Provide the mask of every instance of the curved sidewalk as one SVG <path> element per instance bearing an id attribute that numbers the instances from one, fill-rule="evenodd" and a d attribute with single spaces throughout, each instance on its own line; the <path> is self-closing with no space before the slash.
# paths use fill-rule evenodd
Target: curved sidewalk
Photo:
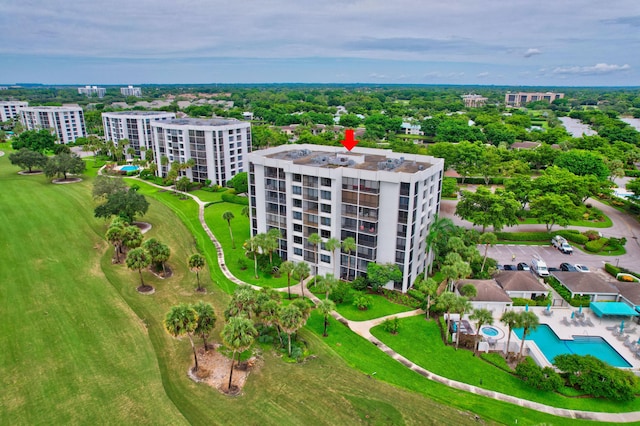
<path id="1" fill-rule="evenodd" d="M 396 317 L 401 318 L 421 314 L 425 312 L 418 309 L 365 321 L 352 321 L 345 318 L 336 311 L 331 312 L 332 317 L 348 327 L 357 334 L 369 341 L 386 354 L 408 368 L 429 379 L 453 388 L 501 401 L 506 402 L 537 411 L 561 417 L 579 419 L 620 423 L 636 422 L 640 421 L 640 412 L 614 413 L 581 411 L 554 407 L 504 394 L 442 377 L 419 366 L 396 352 L 374 337 L 369 331 L 372 327 L 381 323 L 388 318 Z M 196 201 L 199 207 L 199 220 L 203 228 L 216 248 L 218 263 L 224 275 L 234 283 L 248 285 L 257 290 L 262 288 L 237 279 L 229 270 L 225 263 L 222 247 L 206 223 L 204 216 L 204 209 L 206 204 L 193 194 L 185 193 Z M 303 290 L 302 286 L 306 284 L 311 278 L 310 276 L 305 282 L 291 287 L 292 291 L 297 294 L 301 294 Z M 321 300 L 307 289 L 305 295 L 316 304 Z M 139 179 L 141 181 L 161 189 L 171 189 L 171 187 L 165 187 Z M 277 291 L 288 291 L 285 287 Z"/>

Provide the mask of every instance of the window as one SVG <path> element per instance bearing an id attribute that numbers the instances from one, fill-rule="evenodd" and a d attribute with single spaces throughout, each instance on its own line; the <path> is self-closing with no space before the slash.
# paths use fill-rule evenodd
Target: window
<path id="1" fill-rule="evenodd" d="M 300 256 L 302 255 L 302 248 L 296 248 L 298 247 L 294 248 L 294 254 Z"/>
<path id="2" fill-rule="evenodd" d="M 323 204 L 321 204 L 321 212 L 326 213 L 331 213 L 331 205 Z"/>
<path id="3" fill-rule="evenodd" d="M 300 195 L 302 194 L 302 188 L 299 186 L 294 186 L 296 185 L 292 186 L 292 190 L 293 194 Z"/>
<path id="4" fill-rule="evenodd" d="M 328 255 L 321 254 L 320 259 L 321 262 L 326 263 L 330 263 L 330 256 Z"/>
<path id="5" fill-rule="evenodd" d="M 294 232 L 302 232 L 303 229 L 301 224 L 294 224 L 293 227 Z"/>
<path id="6" fill-rule="evenodd" d="M 331 185 L 331 179 L 327 178 L 321 178 L 321 184 L 322 186 L 326 186 L 330 187 Z"/>
<path id="7" fill-rule="evenodd" d="M 327 238 L 327 239 L 331 237 L 330 231 L 328 230 L 321 229 L 321 237 L 323 238 Z M 324 246 L 323 247 L 324 249 Z"/>
<path id="8" fill-rule="evenodd" d="M 296 182 L 302 182 L 302 178 L 301 174 L 293 174 L 293 181 Z"/>
<path id="9" fill-rule="evenodd" d="M 331 200 L 331 192 L 329 191 L 323 191 L 325 190 L 321 191 L 321 197 L 322 199 Z"/>
<path id="10" fill-rule="evenodd" d="M 301 236 L 294 236 L 293 241 L 298 244 L 302 244 L 303 240 Z"/>
<path id="11" fill-rule="evenodd" d="M 325 226 L 331 226 L 331 218 L 321 217 L 321 224 Z"/>
<path id="12" fill-rule="evenodd" d="M 301 220 L 302 218 L 302 213 L 297 211 L 294 211 L 293 214 L 293 219 Z"/>
<path id="13" fill-rule="evenodd" d="M 301 208 L 302 206 L 302 200 L 300 199 L 293 199 L 293 207 Z"/>

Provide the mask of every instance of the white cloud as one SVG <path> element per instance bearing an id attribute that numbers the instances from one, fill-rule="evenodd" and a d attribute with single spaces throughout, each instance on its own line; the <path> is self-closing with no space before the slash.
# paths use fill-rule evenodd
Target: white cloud
<path id="1" fill-rule="evenodd" d="M 528 58 L 532 56 L 541 54 L 542 52 L 540 49 L 536 48 L 530 48 L 524 53 L 524 57 L 527 58 Z"/>
<path id="2" fill-rule="evenodd" d="M 482 72 L 477 74 L 477 77 L 482 78 L 487 77 L 489 76 L 489 72 Z"/>
<path id="3" fill-rule="evenodd" d="M 553 69 L 552 74 L 561 75 L 565 75 L 569 74 L 576 75 L 593 75 L 608 74 L 623 71 L 630 70 L 631 66 L 628 64 L 620 65 L 603 63 L 599 63 L 593 66 L 581 66 L 559 67 Z"/>

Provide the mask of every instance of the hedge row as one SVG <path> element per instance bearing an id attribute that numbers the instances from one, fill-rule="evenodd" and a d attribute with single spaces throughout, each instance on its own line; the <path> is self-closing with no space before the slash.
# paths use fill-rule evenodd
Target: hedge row
<path id="1" fill-rule="evenodd" d="M 640 177 L 640 170 L 624 170 L 625 174 L 625 176 L 630 177 Z"/>
<path id="2" fill-rule="evenodd" d="M 606 272 L 607 272 L 614 277 L 615 277 L 620 273 L 625 273 L 636 276 L 636 277 L 640 277 L 640 273 L 633 271 L 623 267 L 617 267 L 611 264 L 607 263 L 605 263 L 605 268 Z"/>
<path id="3" fill-rule="evenodd" d="M 585 245 L 590 239 L 576 230 L 559 230 L 551 233 L 543 232 L 495 232 L 496 235 L 500 241 L 545 241 L 550 243 L 551 239 L 558 234 L 574 244 Z"/>
<path id="4" fill-rule="evenodd" d="M 249 201 L 247 197 L 243 197 L 236 195 L 235 191 L 236 190 L 232 189 L 225 192 L 221 195 L 221 199 L 226 202 L 243 205 L 249 205 Z"/>
<path id="5" fill-rule="evenodd" d="M 585 250 L 586 250 L 593 253 L 597 253 L 599 252 L 608 244 L 609 240 L 606 238 L 600 238 L 596 240 L 588 241 L 584 246 Z"/>
<path id="6" fill-rule="evenodd" d="M 460 177 L 455 177 L 456 181 L 460 184 L 480 184 L 484 185 L 488 183 L 486 183 L 485 178 L 479 177 L 468 177 L 464 178 Z M 500 185 L 504 184 L 505 178 L 503 177 L 490 177 L 488 185 Z"/>

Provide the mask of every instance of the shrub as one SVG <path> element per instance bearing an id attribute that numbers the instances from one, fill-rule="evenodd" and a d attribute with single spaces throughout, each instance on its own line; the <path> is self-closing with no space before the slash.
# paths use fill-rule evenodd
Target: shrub
<path id="1" fill-rule="evenodd" d="M 382 324 L 383 329 L 388 332 L 392 334 L 397 334 L 398 331 L 400 326 L 400 322 L 398 318 L 397 317 L 393 317 L 393 318 L 386 319 Z"/>
<path id="2" fill-rule="evenodd" d="M 620 273 L 622 272 L 622 269 L 611 264 L 607 263 L 605 263 L 605 271 L 608 272 L 611 276 L 615 277 Z"/>
<path id="3" fill-rule="evenodd" d="M 336 304 L 351 303 L 353 299 L 353 291 L 349 283 L 344 281 L 340 281 L 337 285 L 331 292 L 329 298 L 335 302 Z"/>
<path id="4" fill-rule="evenodd" d="M 373 304 L 372 298 L 369 296 L 364 294 L 360 294 L 355 296 L 353 302 L 353 306 L 355 306 L 360 310 L 368 310 Z"/>
<path id="5" fill-rule="evenodd" d="M 588 241 L 585 245 L 585 250 L 586 250 L 593 253 L 597 253 L 599 252 L 608 244 L 609 240 L 606 238 L 601 238 L 592 241 Z"/>
<path id="6" fill-rule="evenodd" d="M 600 234 L 598 231 L 592 230 L 588 230 L 583 232 L 583 235 L 587 237 L 589 241 L 596 240 L 600 238 Z"/>
<path id="7" fill-rule="evenodd" d="M 245 258 L 238 258 L 237 262 L 238 266 L 241 270 L 246 270 L 248 266 L 247 261 Z"/>
<path id="8" fill-rule="evenodd" d="M 588 241 L 588 237 L 582 234 L 578 231 L 568 230 L 561 230 L 555 233 L 555 235 L 559 235 L 563 237 L 569 241 L 575 244 L 583 245 Z"/>
<path id="9" fill-rule="evenodd" d="M 235 190 L 232 189 L 225 192 L 221 195 L 221 199 L 226 202 L 243 205 L 248 205 L 249 201 L 247 197 L 243 197 L 236 195 Z"/>
<path id="10" fill-rule="evenodd" d="M 402 293 L 397 291 L 386 289 L 382 289 L 382 294 L 391 302 L 411 307 L 415 309 L 422 307 L 422 301 L 415 300 L 415 299 L 407 294 Z"/>
<path id="11" fill-rule="evenodd" d="M 354 290 L 359 291 L 365 291 L 368 285 L 367 282 L 365 278 L 361 276 L 356 277 L 351 283 L 351 286 Z"/>

